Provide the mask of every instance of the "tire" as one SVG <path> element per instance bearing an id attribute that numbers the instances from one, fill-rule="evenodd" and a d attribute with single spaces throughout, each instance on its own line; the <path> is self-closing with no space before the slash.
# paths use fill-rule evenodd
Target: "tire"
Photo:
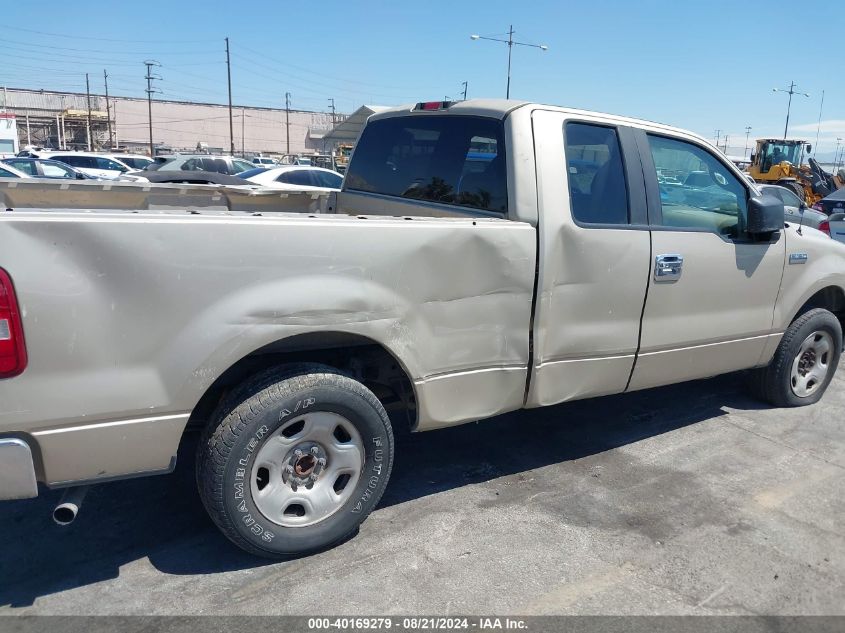
<path id="1" fill-rule="evenodd" d="M 378 398 L 361 383 L 324 365 L 298 365 L 261 372 L 238 387 L 221 403 L 199 441 L 197 461 L 197 482 L 201 499 L 212 520 L 231 541 L 249 553 L 270 558 L 285 558 L 320 551 L 344 540 L 354 533 L 380 500 L 392 471 L 394 444 L 390 421 Z"/>
<path id="2" fill-rule="evenodd" d="M 838 319 L 828 310 L 817 308 L 803 313 L 788 327 L 769 365 L 752 371 L 750 375 L 750 387 L 758 397 L 778 407 L 794 407 L 814 404 L 820 400 L 836 372 L 842 349 L 842 330 Z"/>
<path id="3" fill-rule="evenodd" d="M 805 201 L 806 196 L 804 188 L 801 184 L 796 181 L 788 180 L 790 181 L 782 181 L 775 184 L 777 184 L 792 191 L 801 201 Z"/>

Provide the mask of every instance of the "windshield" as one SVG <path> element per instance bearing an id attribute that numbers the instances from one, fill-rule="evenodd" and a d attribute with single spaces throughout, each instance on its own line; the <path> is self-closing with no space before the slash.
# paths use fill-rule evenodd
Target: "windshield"
<path id="1" fill-rule="evenodd" d="M 799 165 L 801 152 L 802 148 L 802 144 L 792 144 L 785 142 L 770 142 L 765 151 L 764 160 L 772 164 L 777 164 L 781 162 L 786 161 L 794 165 Z"/>

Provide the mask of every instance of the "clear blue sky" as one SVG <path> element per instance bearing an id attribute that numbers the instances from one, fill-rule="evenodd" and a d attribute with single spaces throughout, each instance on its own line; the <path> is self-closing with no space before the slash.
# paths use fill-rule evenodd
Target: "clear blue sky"
<path id="1" fill-rule="evenodd" d="M 101 91 L 103 67 L 110 73 L 110 93 L 143 97 L 145 58 L 160 61 L 162 98 L 226 102 L 225 36 L 231 39 L 234 103 L 281 107 L 289 90 L 294 108 L 326 110 L 332 96 L 339 111 L 348 112 L 362 104 L 395 104 L 460 95 L 462 81 L 469 81 L 469 97 L 503 97 L 505 90 L 507 45 L 470 39 L 470 33 L 502 37 L 512 22 L 518 40 L 548 45 L 549 51 L 514 47 L 511 97 L 647 118 L 691 129 L 713 140 L 716 128 L 729 135 L 731 148 L 744 149 L 744 127 L 752 126 L 751 136 L 782 136 L 788 95 L 771 92 L 794 81 L 812 97 L 794 96 L 789 135 L 815 140 L 821 93 L 825 89 L 820 154 L 832 153 L 836 136 L 845 138 L 845 84 L 842 73 L 843 52 L 831 48 L 845 36 L 845 12 L 837 0 L 770 1 L 763 3 L 712 0 L 708 2 L 662 1 L 460 1 L 280 2 L 271 0 L 178 2 L 160 0 L 103 2 L 42 0 L 6 4 L 0 29 L 0 85 L 85 92 L 84 73 L 91 73 L 92 89 Z"/>

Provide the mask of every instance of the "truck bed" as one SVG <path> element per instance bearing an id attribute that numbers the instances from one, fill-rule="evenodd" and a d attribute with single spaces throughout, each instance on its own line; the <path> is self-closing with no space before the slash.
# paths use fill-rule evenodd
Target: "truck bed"
<path id="1" fill-rule="evenodd" d="M 170 208 L 154 211 L 26 210 L 0 211 L 0 265 L 12 277 L 22 310 L 29 365 L 22 375 L 0 382 L 0 432 L 18 432 L 33 439 L 49 469 L 40 475 L 46 483 L 99 479 L 168 469 L 189 415 L 205 391 L 228 368 L 247 355 L 295 336 L 354 336 L 386 348 L 406 372 L 425 407 L 417 412 L 420 427 L 436 427 L 457 419 L 479 418 L 522 406 L 529 355 L 529 332 L 535 264 L 536 233 L 531 225 L 506 220 L 469 218 L 396 218 L 279 212 L 271 214 L 212 209 L 199 212 Z M 27 187 L 11 187 L 12 198 Z M 473 399 L 462 397 L 471 387 Z"/>

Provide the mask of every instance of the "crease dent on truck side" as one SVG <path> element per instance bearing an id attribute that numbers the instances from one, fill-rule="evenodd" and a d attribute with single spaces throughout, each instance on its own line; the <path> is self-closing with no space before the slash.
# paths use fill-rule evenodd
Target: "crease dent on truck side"
<path id="1" fill-rule="evenodd" d="M 380 500 L 394 460 L 393 423 L 422 431 L 490 417 L 501 413 L 744 370 L 757 396 L 780 407 L 812 404 L 822 396 L 838 365 L 845 319 L 845 246 L 811 228 L 786 223 L 782 201 L 764 195 L 704 139 L 683 130 L 623 117 L 521 102 L 483 101 L 425 103 L 380 112 L 368 119 L 339 192 L 326 195 L 288 192 L 281 196 L 252 187 L 134 184 L 0 182 L 7 210 L 0 213 L 0 264 L 15 288 L 0 280 L 0 347 L 0 364 L 23 338 L 5 296 L 15 295 L 21 312 L 28 367 L 0 381 L 0 498 L 33 495 L 33 480 L 55 487 L 170 471 L 187 424 L 201 427 L 197 466 L 200 495 L 212 519 L 234 543 L 255 554 L 277 556 L 315 551 L 348 537 Z M 2 464 L 32 464 L 28 473 Z"/>

